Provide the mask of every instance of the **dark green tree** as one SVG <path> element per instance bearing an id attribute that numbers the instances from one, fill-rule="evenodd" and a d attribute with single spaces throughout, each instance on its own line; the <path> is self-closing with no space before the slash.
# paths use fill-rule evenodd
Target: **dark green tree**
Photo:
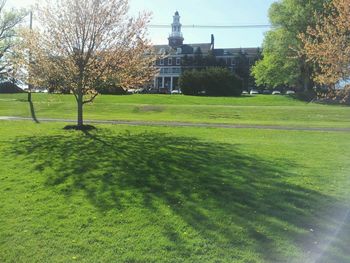
<path id="1" fill-rule="evenodd" d="M 224 68 L 216 67 L 211 67 L 201 70 L 191 70 L 185 71 L 182 75 L 179 80 L 179 85 L 184 95 L 202 95 L 204 94 L 208 96 L 240 96 L 242 91 L 242 82 L 240 78 L 239 78 L 229 70 Z"/>
<path id="2" fill-rule="evenodd" d="M 241 49 L 240 51 L 235 59 L 236 64 L 235 69 L 235 73 L 242 79 L 243 89 L 248 89 L 251 83 L 250 82 L 250 68 L 249 59 L 246 54 Z"/>

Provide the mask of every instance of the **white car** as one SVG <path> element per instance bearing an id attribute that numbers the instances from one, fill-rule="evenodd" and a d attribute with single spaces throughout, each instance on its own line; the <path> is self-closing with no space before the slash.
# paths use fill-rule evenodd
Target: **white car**
<path id="1" fill-rule="evenodd" d="M 242 95 L 248 95 L 249 94 L 248 91 L 242 91 Z"/>
<path id="2" fill-rule="evenodd" d="M 250 93 L 250 95 L 254 95 L 259 94 L 259 91 L 255 90 L 251 90 Z"/>
<path id="3" fill-rule="evenodd" d="M 273 91 L 272 94 L 273 95 L 281 95 L 281 92 L 276 90 L 277 91 Z"/>
<path id="4" fill-rule="evenodd" d="M 173 90 L 172 89 L 171 94 L 182 94 L 181 90 Z"/>
<path id="5" fill-rule="evenodd" d="M 286 91 L 286 95 L 291 95 L 295 94 L 295 91 L 291 90 L 287 90 L 289 91 Z"/>

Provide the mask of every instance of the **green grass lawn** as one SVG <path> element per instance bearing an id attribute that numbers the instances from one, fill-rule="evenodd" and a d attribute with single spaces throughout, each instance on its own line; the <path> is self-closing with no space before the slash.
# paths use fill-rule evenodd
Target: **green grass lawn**
<path id="1" fill-rule="evenodd" d="M 350 216 L 345 217 L 349 210 L 350 166 L 350 132 L 292 131 L 174 127 L 151 127 L 119 125 L 99 125 L 97 130 L 86 133 L 64 130 L 65 123 L 35 123 L 28 121 L 0 121 L 0 262 L 201 262 L 296 262 L 341 263 L 350 262 Z M 285 96 L 264 96 L 233 98 L 219 98 L 149 95 L 99 96 L 94 104 L 85 106 L 86 119 L 168 121 L 296 126 L 305 127 L 349 127 L 350 108 L 304 103 Z M 73 96 L 34 94 L 33 98 L 36 117 L 75 118 L 76 107 Z M 0 116 L 31 116 L 25 94 L 15 95 L 0 95 Z"/>
<path id="2" fill-rule="evenodd" d="M 147 95 L 113 96 L 98 96 L 94 103 L 85 106 L 85 118 L 96 120 L 131 120 L 154 121 L 175 121 L 199 123 L 251 124 L 260 125 L 274 125 L 300 127 L 350 127 L 350 107 L 332 106 L 301 102 L 286 96 L 263 96 L 232 98 L 221 98 L 197 97 L 173 95 Z M 57 95 L 35 94 L 33 99 L 35 112 L 37 117 L 68 118 L 76 119 L 76 105 L 73 95 Z M 31 117 L 30 108 L 26 100 L 26 93 L 17 95 L 0 95 L 0 116 L 14 116 Z"/>
<path id="3" fill-rule="evenodd" d="M 348 195 L 350 184 L 350 133 L 340 132 L 322 132 L 280 131 L 248 129 L 236 130 L 205 128 L 186 128 L 142 127 L 100 125 L 97 130 L 86 134 L 79 132 L 62 130 L 63 123 L 0 122 L 0 262 L 312 262 L 328 242 L 332 241 L 319 262 L 349 262 L 350 220 L 342 225 L 341 218 L 348 208 Z"/>

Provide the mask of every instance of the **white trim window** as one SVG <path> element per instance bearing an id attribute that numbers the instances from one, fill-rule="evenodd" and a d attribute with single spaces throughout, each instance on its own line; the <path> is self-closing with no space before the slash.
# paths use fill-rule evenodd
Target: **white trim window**
<path id="1" fill-rule="evenodd" d="M 168 65 L 171 66 L 172 64 L 172 60 L 173 62 L 172 58 L 168 58 Z"/>
<path id="2" fill-rule="evenodd" d="M 164 64 L 164 59 L 160 59 L 160 65 L 163 66 Z"/>
<path id="3" fill-rule="evenodd" d="M 176 59 L 176 65 L 180 65 L 181 64 L 181 60 L 178 56 Z"/>

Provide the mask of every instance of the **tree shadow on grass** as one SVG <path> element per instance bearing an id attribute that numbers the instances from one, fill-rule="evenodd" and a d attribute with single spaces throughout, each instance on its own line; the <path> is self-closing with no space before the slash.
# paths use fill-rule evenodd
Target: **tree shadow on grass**
<path id="1" fill-rule="evenodd" d="M 212 244 L 225 247 L 227 254 L 233 247 L 252 248 L 267 261 L 281 261 L 285 255 L 277 245 L 277 241 L 287 246 L 307 247 L 310 240 L 309 230 L 317 221 L 320 227 L 328 227 L 318 220 L 318 209 L 335 201 L 319 193 L 287 182 L 287 178 L 291 176 L 285 169 L 285 164 L 271 162 L 252 155 L 242 154 L 237 145 L 214 143 L 202 141 L 195 138 L 172 136 L 156 133 L 130 134 L 109 134 L 108 131 L 99 130 L 88 134 L 74 133 L 67 135 L 27 137 L 16 141 L 11 146 L 10 155 L 20 156 L 30 163 L 34 163 L 33 170 L 41 172 L 47 176 L 46 184 L 68 197 L 82 191 L 93 205 L 102 211 L 140 206 L 158 213 L 160 203 L 166 205 Z M 179 243 L 179 235 L 169 223 L 164 230 L 169 239 Z M 236 232 L 243 232 L 244 239 Z"/>

